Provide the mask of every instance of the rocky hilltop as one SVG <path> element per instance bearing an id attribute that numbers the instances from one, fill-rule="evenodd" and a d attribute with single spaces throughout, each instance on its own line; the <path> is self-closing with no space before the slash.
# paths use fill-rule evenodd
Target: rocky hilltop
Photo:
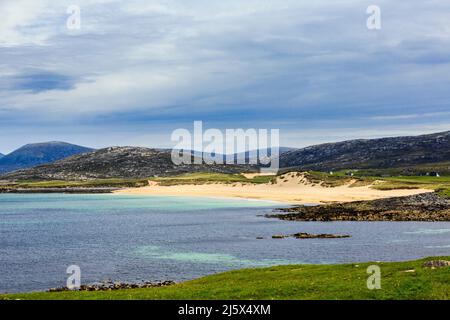
<path id="1" fill-rule="evenodd" d="M 0 174 L 2 174 L 20 169 L 29 168 L 43 164 L 51 163 L 74 155 L 92 151 L 93 149 L 67 143 L 63 142 L 47 142 L 45 143 L 28 144 L 3 157 L 0 156 Z"/>
<path id="2" fill-rule="evenodd" d="M 254 166 L 240 165 L 186 165 L 176 166 L 171 162 L 171 150 L 130 147 L 114 147 L 93 151 L 87 148 L 58 142 L 41 144 L 27 145 L 0 159 L 0 180 L 75 180 L 109 178 L 142 178 L 180 174 L 190 172 L 216 172 L 225 173 L 254 172 L 258 169 Z M 322 144 L 301 149 L 290 150 L 286 148 L 281 149 L 280 164 L 281 169 L 293 169 L 301 171 L 313 170 L 322 171 L 333 171 L 345 169 L 383 169 L 410 170 L 416 166 L 431 165 L 426 172 L 440 171 L 444 173 L 450 171 L 450 131 L 427 135 L 364 140 L 352 140 L 335 143 Z M 248 161 L 250 154 L 244 154 Z M 192 156 L 199 156 L 194 151 Z"/>
<path id="3" fill-rule="evenodd" d="M 282 154 L 280 158 L 280 165 L 284 168 L 298 168 L 302 170 L 314 170 L 325 171 L 345 169 L 376 169 L 402 167 L 442 162 L 450 160 L 450 131 L 439 133 L 426 135 L 388 138 L 365 140 L 353 140 L 335 143 L 322 144 L 288 152 Z"/>
<path id="4" fill-rule="evenodd" d="M 134 147 L 111 147 L 91 152 L 73 156 L 50 164 L 38 166 L 33 168 L 16 171 L 0 177 L 4 180 L 80 180 L 118 178 L 129 178 L 138 179 L 159 176 L 164 176 L 180 174 L 191 172 L 206 172 L 237 173 L 245 171 L 252 172 L 256 172 L 256 168 L 249 166 L 223 165 L 176 165 L 171 161 L 171 150 L 162 150 Z"/>

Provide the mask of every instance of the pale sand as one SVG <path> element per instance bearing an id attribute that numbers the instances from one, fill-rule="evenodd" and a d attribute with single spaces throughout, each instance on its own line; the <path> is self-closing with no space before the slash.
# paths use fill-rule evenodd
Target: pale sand
<path id="1" fill-rule="evenodd" d="M 220 183 L 197 185 L 188 185 L 160 186 L 156 182 L 150 181 L 150 185 L 146 187 L 125 189 L 116 191 L 117 194 L 138 195 L 183 196 L 218 197 L 254 199 L 276 201 L 293 204 L 343 202 L 366 200 L 413 195 L 423 193 L 430 192 L 430 190 L 424 189 L 402 190 L 393 190 L 385 191 L 373 189 L 369 186 L 351 187 L 348 185 L 330 188 L 319 185 L 314 185 L 305 180 L 302 175 L 298 176 L 290 174 L 277 178 L 277 184 L 218 184 Z"/>
<path id="2" fill-rule="evenodd" d="M 259 176 L 275 176 L 275 173 L 244 173 L 241 175 L 248 179 L 252 179 Z"/>

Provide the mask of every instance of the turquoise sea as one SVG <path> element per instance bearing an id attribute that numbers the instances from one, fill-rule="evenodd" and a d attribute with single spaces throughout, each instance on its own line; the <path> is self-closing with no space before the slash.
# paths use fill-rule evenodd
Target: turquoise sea
<path id="1" fill-rule="evenodd" d="M 232 269 L 298 263 L 335 263 L 369 261 L 389 261 L 406 260 L 438 255 L 450 255 L 450 223 L 378 222 L 290 222 L 262 217 L 281 204 L 271 202 L 225 199 L 177 197 L 110 195 L 18 194 L 0 194 L 0 292 L 36 291 L 66 285 L 66 268 L 71 265 L 80 265 L 82 283 L 91 283 L 108 279 L 129 282 L 167 280 L 181 281 Z M 351 234 L 351 239 L 317 239 L 305 240 L 291 239 L 275 240 L 270 237 L 275 234 L 290 234 L 299 232 Z"/>

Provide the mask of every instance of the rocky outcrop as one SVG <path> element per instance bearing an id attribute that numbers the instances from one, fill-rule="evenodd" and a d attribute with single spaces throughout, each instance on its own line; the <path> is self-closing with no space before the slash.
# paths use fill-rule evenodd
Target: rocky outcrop
<path id="1" fill-rule="evenodd" d="M 295 233 L 297 234 L 289 235 L 274 235 L 273 234 L 272 239 L 283 239 L 291 237 L 298 239 L 331 239 L 348 238 L 352 236 L 348 235 L 344 235 L 326 234 L 319 234 L 299 233 Z"/>
<path id="2" fill-rule="evenodd" d="M 283 235 L 274 235 L 273 234 L 272 239 L 283 239 L 289 236 Z"/>
<path id="3" fill-rule="evenodd" d="M 106 291 L 117 290 L 130 289 L 149 288 L 169 286 L 176 283 L 172 281 L 154 282 L 128 283 L 124 282 L 115 282 L 108 280 L 103 282 L 86 285 L 81 285 L 77 291 Z M 70 289 L 66 287 L 60 288 L 52 288 L 47 291 L 49 292 L 59 292 L 70 291 Z"/>
<path id="4" fill-rule="evenodd" d="M 281 213 L 266 215 L 266 217 L 294 221 L 450 221 L 450 199 L 442 197 L 434 193 L 426 193 L 412 196 L 381 199 L 370 201 L 362 201 L 346 203 L 329 204 L 316 206 L 297 206 L 289 208 L 278 209 L 277 211 Z"/>
<path id="5" fill-rule="evenodd" d="M 426 261 L 423 265 L 424 267 L 433 269 L 440 268 L 450 267 L 450 261 L 442 260 L 434 260 L 432 261 Z"/>
<path id="6" fill-rule="evenodd" d="M 292 236 L 298 239 L 332 239 L 347 238 L 352 237 L 349 235 L 345 235 L 325 234 L 320 234 L 314 235 L 316 234 L 301 233 L 297 233 Z"/>

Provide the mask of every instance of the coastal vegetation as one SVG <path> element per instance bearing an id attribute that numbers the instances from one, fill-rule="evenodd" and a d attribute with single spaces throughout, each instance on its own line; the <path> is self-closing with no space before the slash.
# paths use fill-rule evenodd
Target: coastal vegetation
<path id="1" fill-rule="evenodd" d="M 276 178 L 276 176 L 267 175 L 265 176 L 256 176 L 252 178 L 248 178 L 241 174 L 208 173 L 187 173 L 189 174 L 179 175 L 170 177 L 152 178 L 150 179 L 156 182 L 160 185 L 164 186 L 181 185 L 194 185 L 199 184 L 220 183 L 224 183 L 228 184 L 233 183 L 243 183 L 262 184 L 269 183 L 273 182 Z"/>
<path id="2" fill-rule="evenodd" d="M 146 179 L 123 179 L 119 178 L 103 179 L 96 179 L 67 181 L 63 180 L 36 181 L 30 180 L 22 180 L 11 182 L 8 181 L 0 182 L 0 191 L 11 191 L 23 189 L 32 190 L 58 189 L 83 188 L 87 190 L 91 188 L 136 188 L 148 186 L 150 181 L 155 182 L 162 186 L 200 184 L 222 183 L 226 184 L 239 183 L 262 184 L 271 182 L 277 177 L 273 176 L 256 176 L 252 178 L 248 178 L 241 174 L 233 174 L 215 173 L 202 172 L 198 173 L 190 173 L 166 177 L 154 177 Z"/>
<path id="3" fill-rule="evenodd" d="M 334 187 L 350 184 L 350 187 L 355 187 L 369 185 L 374 189 L 381 190 L 414 189 L 428 189 L 431 191 L 439 191 L 439 195 L 445 195 L 450 193 L 450 175 L 435 177 L 437 176 L 421 175 L 411 176 L 393 175 L 389 174 L 389 170 L 384 171 L 379 169 L 375 174 L 375 172 L 364 170 L 345 170 L 331 173 L 312 171 L 307 172 L 306 176 L 311 182 L 319 184 L 320 183 L 325 186 Z"/>
<path id="4" fill-rule="evenodd" d="M 115 188 L 140 187 L 148 185 L 148 179 L 95 179 L 97 180 L 73 181 L 54 180 L 46 181 L 38 181 L 26 180 L 11 182 L 6 182 L 0 183 L 0 190 L 29 189 L 48 189 L 71 188 L 100 188 L 104 187 Z"/>
<path id="5" fill-rule="evenodd" d="M 330 300 L 343 299 L 412 300 L 439 299 L 446 300 L 450 299 L 450 268 L 447 262 L 450 257 L 433 257 L 414 261 L 400 262 L 373 262 L 338 265 L 293 265 L 254 269 L 237 270 L 204 277 L 199 279 L 163 287 L 101 291 L 84 291 L 42 292 L 0 295 L 0 299 L 47 299 L 54 300 L 87 299 L 94 300 L 167 299 L 174 300 L 195 299 L 222 300 L 237 299 L 289 300 L 310 299 Z M 372 265 L 379 266 L 381 271 L 381 289 L 375 290 L 368 289 L 367 282 L 370 275 L 367 270 Z"/>
<path id="6" fill-rule="evenodd" d="M 105 193 L 110 191 L 106 189 L 136 188 L 148 186 L 150 182 L 156 183 L 161 186 L 192 185 L 217 184 L 281 184 L 291 178 L 295 178 L 300 181 L 314 186 L 319 185 L 326 188 L 330 188 L 343 186 L 356 187 L 369 186 L 373 189 L 382 190 L 420 189 L 436 191 L 439 196 L 450 197 L 450 176 L 393 176 L 386 174 L 379 176 L 369 176 L 367 171 L 352 170 L 333 172 L 325 172 L 311 171 L 303 172 L 286 170 L 280 172 L 277 176 L 269 175 L 250 175 L 235 173 L 200 172 L 188 173 L 160 177 L 138 178 L 140 179 L 128 178 L 92 179 L 76 180 L 32 180 L 0 181 L 0 192 L 13 192 L 17 190 L 27 191 L 40 190 L 57 192 L 61 190 L 79 189 L 87 192 L 91 189 L 100 192 L 101 188 L 105 188 Z"/>

